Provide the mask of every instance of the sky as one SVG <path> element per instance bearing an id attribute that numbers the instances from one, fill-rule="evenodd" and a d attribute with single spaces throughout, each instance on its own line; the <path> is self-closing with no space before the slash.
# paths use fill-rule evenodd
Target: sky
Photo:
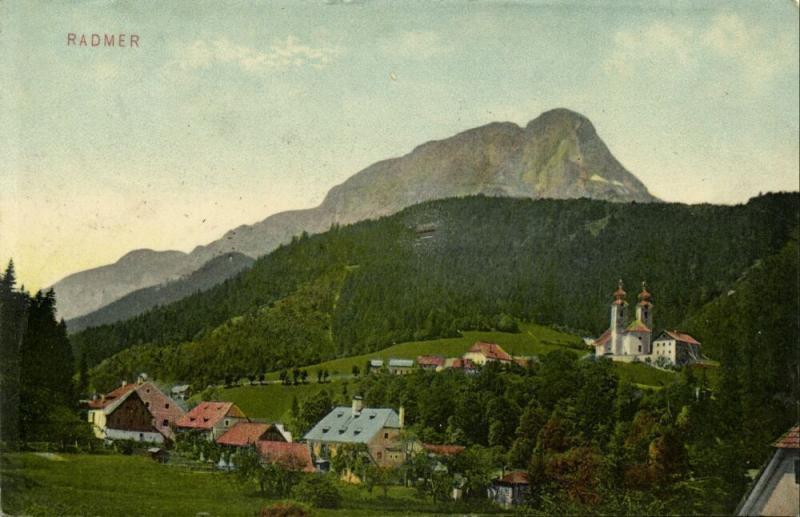
<path id="1" fill-rule="evenodd" d="M 405 154 L 421 143 L 494 121 L 512 121 L 522 126 L 545 110 L 563 106 L 588 116 L 614 155 L 662 200 L 689 203 L 741 203 L 761 192 L 799 189 L 798 6 L 790 0 L 704 2 L 612 1 L 336 1 L 238 2 L 66 1 L 0 3 L 0 206 L 0 262 L 13 256 L 19 280 L 31 291 L 51 284 L 67 274 L 113 262 L 130 250 L 142 248 L 190 250 L 241 224 L 251 224 L 282 210 L 318 206 L 329 189 L 375 161 Z M 139 47 L 68 46 L 68 34 L 137 34 Z"/>

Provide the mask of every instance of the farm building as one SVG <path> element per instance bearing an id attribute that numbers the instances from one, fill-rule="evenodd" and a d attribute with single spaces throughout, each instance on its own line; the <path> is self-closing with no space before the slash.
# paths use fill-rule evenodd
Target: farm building
<path id="1" fill-rule="evenodd" d="M 220 437 L 229 429 L 240 422 L 249 421 L 244 413 L 232 402 L 203 401 L 176 422 L 177 429 L 182 432 L 195 431 L 206 435 L 208 440 L 214 440 Z"/>
<path id="2" fill-rule="evenodd" d="M 489 362 L 511 363 L 512 358 L 500 345 L 492 343 L 476 342 L 463 356 L 463 360 L 468 360 L 478 366 L 482 366 Z"/>
<path id="3" fill-rule="evenodd" d="M 132 438 L 118 426 L 128 419 L 119 419 L 118 408 L 134 391 L 144 407 L 147 414 L 142 416 L 142 420 L 146 419 L 150 428 L 154 429 L 156 433 L 160 434 L 161 438 L 153 436 L 145 441 L 160 442 L 174 439 L 174 427 L 176 423 L 184 414 L 184 410 L 172 399 L 166 395 L 154 384 L 145 380 L 141 375 L 137 383 L 130 383 L 123 382 L 119 388 L 86 403 L 87 413 L 87 419 L 92 425 L 95 436 L 102 439 L 135 439 L 143 442 L 135 432 Z M 139 403 L 134 400 L 124 403 L 124 408 L 132 408 Z M 146 432 L 142 438 L 149 436 Z"/>
<path id="4" fill-rule="evenodd" d="M 412 372 L 414 365 L 414 361 L 410 359 L 398 359 L 394 358 L 389 360 L 388 365 L 389 373 L 393 375 L 406 375 Z"/>
<path id="5" fill-rule="evenodd" d="M 429 370 L 437 370 L 443 368 L 445 363 L 445 357 L 440 356 L 425 355 L 427 356 L 417 356 L 416 363 L 419 368 Z"/>

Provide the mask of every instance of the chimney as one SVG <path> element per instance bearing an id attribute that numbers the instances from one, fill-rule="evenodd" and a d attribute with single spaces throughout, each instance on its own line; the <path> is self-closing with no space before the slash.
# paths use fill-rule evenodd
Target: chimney
<path id="1" fill-rule="evenodd" d="M 123 387 L 125 387 L 127 385 L 127 381 L 126 380 L 122 380 L 121 385 Z"/>
<path id="2" fill-rule="evenodd" d="M 404 406 L 400 406 L 399 411 L 399 426 L 401 429 L 404 428 L 405 412 Z"/>
<path id="3" fill-rule="evenodd" d="M 352 400 L 352 412 L 353 416 L 357 415 L 360 413 L 363 408 L 363 401 L 361 396 L 357 395 L 355 395 Z"/>

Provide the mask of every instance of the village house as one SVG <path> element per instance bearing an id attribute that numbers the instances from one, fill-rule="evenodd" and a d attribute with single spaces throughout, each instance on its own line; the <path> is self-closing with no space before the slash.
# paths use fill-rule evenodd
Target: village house
<path id="1" fill-rule="evenodd" d="M 166 439 L 153 424 L 153 418 L 139 394 L 135 389 L 131 389 L 116 397 L 100 409 L 90 409 L 89 413 L 95 434 L 99 438 L 110 441 L 119 440 L 131 440 L 140 442 L 163 443 Z"/>
<path id="2" fill-rule="evenodd" d="M 521 471 L 514 471 L 500 478 L 493 480 L 491 485 L 488 489 L 488 498 L 506 509 L 524 503 L 530 490 L 528 476 L 527 472 Z"/>
<path id="3" fill-rule="evenodd" d="M 404 411 L 401 406 L 399 415 L 391 408 L 364 408 L 361 397 L 355 396 L 350 407 L 336 407 L 315 425 L 304 437 L 309 446 L 313 457 L 324 460 L 335 456 L 337 448 L 345 444 L 365 444 L 370 460 L 375 464 L 382 467 L 393 467 L 404 463 L 406 455 L 402 445 L 400 436 L 404 422 Z"/>
<path id="4" fill-rule="evenodd" d="M 373 372 L 381 370 L 384 366 L 384 361 L 381 359 L 371 359 L 368 366 L 368 370 L 370 373 Z"/>
<path id="5" fill-rule="evenodd" d="M 653 328 L 653 311 L 652 296 L 647 290 L 644 281 L 638 299 L 634 320 L 628 324 L 629 314 L 628 305 L 625 299 L 626 295 L 621 279 L 611 304 L 610 315 L 610 328 L 592 342 L 597 357 L 604 357 L 623 362 L 642 361 L 657 364 L 666 364 L 681 365 L 696 362 L 701 359 L 700 343 L 688 334 L 677 331 L 663 331 L 656 340 L 652 340 Z"/>
<path id="6" fill-rule="evenodd" d="M 512 362 L 512 358 L 499 344 L 480 342 L 476 342 L 461 358 L 468 360 L 478 366 L 482 366 L 489 362 L 498 362 L 506 364 Z"/>
<path id="7" fill-rule="evenodd" d="M 406 375 L 412 372 L 414 365 L 414 361 L 410 359 L 401 359 L 393 358 L 389 360 L 388 365 L 389 373 L 392 375 Z"/>
<path id="8" fill-rule="evenodd" d="M 251 446 L 263 441 L 291 442 L 291 435 L 284 430 L 282 425 L 278 424 L 274 424 L 244 421 L 239 421 L 226 431 L 215 440 L 218 445 L 238 448 Z"/>
<path id="9" fill-rule="evenodd" d="M 761 515 L 800 515 L 800 426 L 795 426 L 773 444 L 774 452 L 769 460 L 742 501 L 736 514 L 740 516 Z"/>
<path id="10" fill-rule="evenodd" d="M 174 425 L 185 414 L 180 405 L 161 391 L 154 383 L 147 381 L 146 375 L 141 374 L 136 383 L 123 382 L 120 387 L 106 394 L 88 401 L 85 405 L 87 409 L 87 420 L 91 423 L 95 436 L 101 439 L 134 439 L 138 441 L 162 442 L 174 440 Z M 120 411 L 129 411 L 131 416 L 139 410 L 134 408 L 138 406 L 137 397 L 144 407 L 146 415 L 135 418 L 137 429 L 143 428 L 141 421 L 147 420 L 148 428 L 154 429 L 160 437 L 141 431 L 142 437 L 139 437 L 140 431 L 120 427 L 131 419 L 122 417 Z M 138 395 L 132 400 L 126 401 L 134 391 Z"/>
<path id="11" fill-rule="evenodd" d="M 445 358 L 441 356 L 425 355 L 427 356 L 417 356 L 416 363 L 419 368 L 426 370 L 433 370 L 437 371 L 443 369 L 445 362 Z"/>
<path id="12" fill-rule="evenodd" d="M 265 463 L 277 464 L 287 469 L 306 472 L 316 472 L 309 445 L 301 443 L 290 443 L 278 441 L 263 440 L 257 442 L 256 447 L 258 452 Z"/>
<path id="13" fill-rule="evenodd" d="M 177 431 L 184 432 L 196 431 L 204 435 L 209 441 L 217 439 L 233 426 L 240 422 L 248 421 L 247 417 L 234 403 L 230 402 L 205 401 L 200 403 L 176 422 Z"/>

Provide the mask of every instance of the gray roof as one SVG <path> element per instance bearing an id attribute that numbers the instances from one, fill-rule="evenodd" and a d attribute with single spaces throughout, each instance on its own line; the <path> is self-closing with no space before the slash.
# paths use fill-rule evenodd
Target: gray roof
<path id="1" fill-rule="evenodd" d="M 379 359 L 374 359 L 370 360 L 370 366 L 375 367 L 382 367 L 384 363 L 383 360 Z"/>
<path id="2" fill-rule="evenodd" d="M 389 367 L 413 367 L 414 360 L 410 359 L 389 359 Z"/>
<path id="3" fill-rule="evenodd" d="M 344 443 L 368 443 L 383 427 L 399 428 L 399 417 L 393 409 L 387 408 L 366 408 L 354 415 L 351 407 L 342 406 L 335 408 L 321 420 L 304 436 L 304 440 Z"/>

